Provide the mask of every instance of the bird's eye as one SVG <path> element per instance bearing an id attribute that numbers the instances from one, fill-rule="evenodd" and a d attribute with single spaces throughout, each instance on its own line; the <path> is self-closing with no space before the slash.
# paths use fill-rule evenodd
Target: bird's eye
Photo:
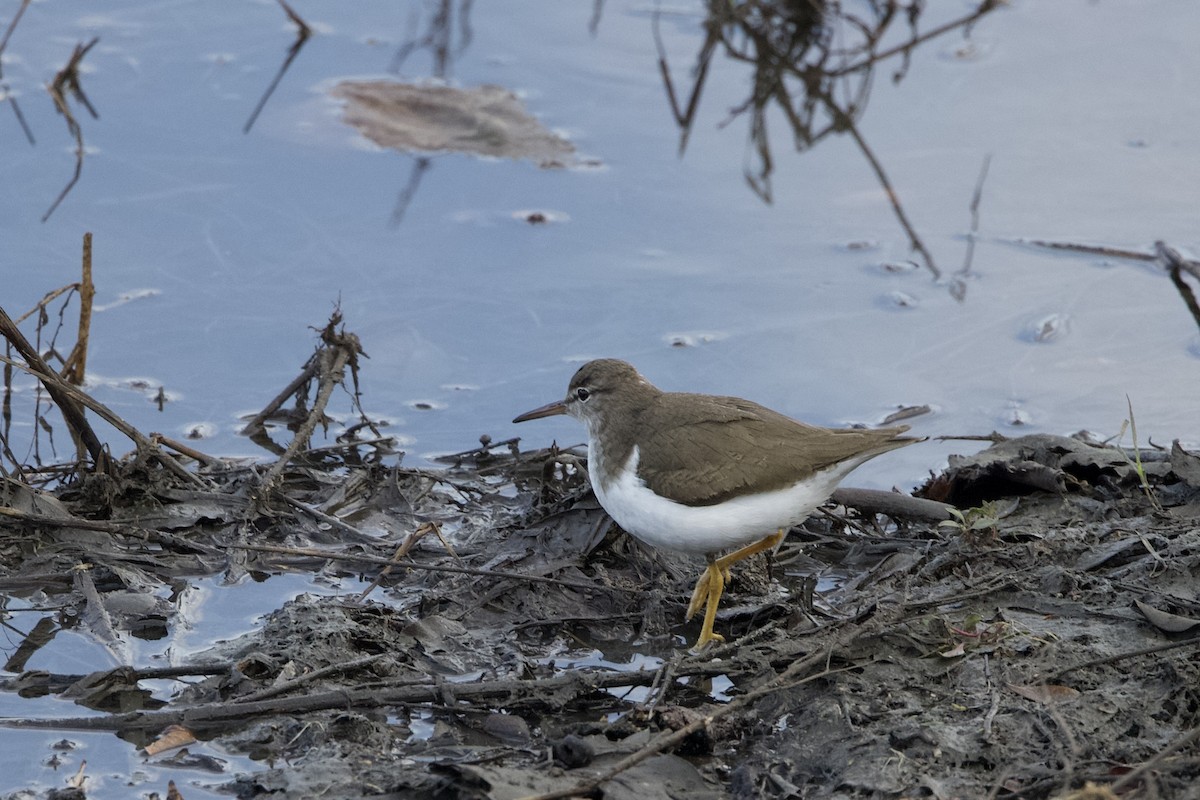
<path id="1" fill-rule="evenodd" d="M 586 402 L 590 396 L 590 392 L 585 388 L 580 387 L 576 391 L 576 395 L 577 399 L 581 402 Z"/>

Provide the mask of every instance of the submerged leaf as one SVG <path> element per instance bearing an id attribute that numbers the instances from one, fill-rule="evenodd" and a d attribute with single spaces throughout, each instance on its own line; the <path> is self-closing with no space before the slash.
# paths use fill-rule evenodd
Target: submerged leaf
<path id="1" fill-rule="evenodd" d="M 502 87 L 487 85 L 466 89 L 432 85 L 416 85 L 385 81 L 346 81 L 334 87 L 331 94 L 346 101 L 344 119 L 369 139 L 382 147 L 408 152 L 453 151 L 493 157 L 532 160 L 543 166 L 563 166 L 575 151 L 571 143 L 549 131 L 525 110 L 517 96 Z"/>

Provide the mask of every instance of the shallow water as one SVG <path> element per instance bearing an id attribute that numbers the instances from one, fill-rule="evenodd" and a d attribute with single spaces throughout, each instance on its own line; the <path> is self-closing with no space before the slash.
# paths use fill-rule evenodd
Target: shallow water
<path id="1" fill-rule="evenodd" d="M 226 797 L 217 787 L 242 773 L 260 768 L 249 758 L 202 741 L 188 745 L 182 757 L 187 766 L 171 761 L 182 756 L 178 749 L 150 758 L 109 731 L 10 729 L 0 725 L 0 792 L 59 789 L 81 768 L 89 798 L 128 798 L 131 790 L 139 796 L 155 791 L 165 797 L 168 780 L 174 780 L 185 797 Z M 119 642 L 129 650 L 122 659 L 82 629 L 59 629 L 51 641 L 31 655 L 22 668 L 58 674 L 85 674 L 126 664 L 140 669 L 187 664 L 214 645 L 256 629 L 262 616 L 298 594 L 340 594 L 344 590 L 307 575 L 282 575 L 225 586 L 216 578 L 192 579 L 181 593 L 168 637 L 158 640 L 143 640 L 124 634 Z M 54 695 L 26 699 L 10 691 L 0 691 L 0 717 L 64 719 L 104 714 Z M 22 601 L 6 597 L 8 640 L 15 647 L 41 614 Z M 152 689 L 155 697 L 168 702 L 182 687 L 181 681 L 147 680 L 141 686 Z M 362 585 L 347 581 L 346 592 L 362 590 Z"/>
<path id="2" fill-rule="evenodd" d="M 7 105 L 0 106 L 0 303 L 15 317 L 55 287 L 78 279 L 81 234 L 94 232 L 97 299 L 89 361 L 89 389 L 137 427 L 179 437 L 200 428 L 199 449 L 222 455 L 265 455 L 237 434 L 239 415 L 258 410 L 297 374 L 335 303 L 369 355 L 360 376 L 367 410 L 388 420 L 415 462 L 429 454 L 470 448 L 480 434 L 523 437 L 530 446 L 583 440 L 577 424 L 562 417 L 514 428 L 513 415 L 558 397 L 579 360 L 597 355 L 627 358 L 663 388 L 738 394 L 818 424 L 878 423 L 899 405 L 932 405 L 934 413 L 909 421 L 920 435 L 1090 431 L 1114 436 L 1133 405 L 1141 440 L 1197 442 L 1200 337 L 1179 296 L 1161 271 L 1116 259 L 1052 252 L 1020 243 L 1036 238 L 1149 250 L 1154 240 L 1195 248 L 1200 107 L 1190 101 L 1200 53 L 1193 43 L 1200 5 L 1166 2 L 1012 4 L 977 22 L 968 41 L 956 32 L 915 49 L 902 82 L 889 80 L 898 61 L 881 67 L 859 124 L 926 245 L 947 275 L 961 267 L 971 224 L 970 203 L 984 157 L 992 157 L 979 208 L 979 237 L 963 302 L 918 267 L 876 177 L 848 136 L 833 136 L 797 154 L 781 114 L 768 114 L 775 167 L 770 205 L 746 185 L 747 124 L 729 111 L 744 101 L 750 75 L 744 65 L 716 58 L 683 156 L 658 69 L 650 4 L 606 2 L 593 35 L 590 5 L 536 0 L 470 5 L 470 40 L 462 38 L 463 6 L 451 3 L 294 4 L 315 28 L 247 135 L 242 128 L 285 57 L 294 33 L 274 2 L 90 3 L 64 0 L 31 5 L 4 52 L 4 82 L 17 96 L 38 144 L 30 146 Z M 569 137 L 587 164 L 565 170 L 452 153 L 419 158 L 375 147 L 344 123 L 328 89 L 341 80 L 378 77 L 510 88 L 544 125 Z M 85 59 L 82 84 L 100 119 L 76 107 L 87 151 L 80 181 L 46 223 L 39 221 L 73 170 L 72 141 L 43 89 L 79 41 L 101 37 Z M 172 634 L 185 650 L 243 631 L 295 589 L 269 583 L 205 595 L 197 628 Z M 867 464 L 849 484 L 910 487 L 970 443 L 929 442 Z M 702 4 L 669 5 L 659 24 L 673 77 L 685 84 L 701 42 Z M 80 635 L 64 635 L 46 650 L 52 671 L 78 671 L 104 654 Z M 108 755 L 88 757 L 102 776 L 136 769 L 140 759 L 110 735 L 70 736 Z M 404 44 L 422 39 L 443 7 L 452 11 L 446 56 L 418 44 L 394 75 L 387 70 Z M 37 752 L 8 766 L 6 786 L 61 785 Z M 41 749 L 62 736 L 0 731 L 6 740 Z M 940 3 L 921 24 L 926 30 L 969 7 Z M 392 217 L 414 174 L 419 180 L 398 226 Z M 126 796 L 125 786 L 89 787 L 89 796 Z M 161 385 L 170 399 L 160 412 L 152 399 Z M 31 431 L 31 414 L 18 412 L 17 430 Z M 4 713 L 32 715 L 24 700 Z"/>
<path id="3" fill-rule="evenodd" d="M 239 414 L 258 409 L 297 373 L 313 344 L 312 333 L 338 301 L 369 355 L 362 377 L 367 409 L 387 419 L 415 456 L 470 447 L 481 432 L 536 443 L 583 438 L 570 419 L 513 428 L 512 415 L 559 395 L 580 357 L 627 357 L 664 388 L 740 394 L 817 423 L 877 422 L 899 404 L 931 404 L 937 412 L 913 423 L 924 435 L 976 434 L 998 429 L 1117 432 L 1132 400 L 1142 438 L 1196 440 L 1197 332 L 1169 280 L 1150 268 L 1014 245 L 1016 239 L 1069 240 L 1146 249 L 1158 238 L 1187 249 L 1198 222 L 1192 176 L 1200 109 L 1182 101 L 1200 57 L 1186 39 L 1200 15 L 1190 4 L 1062 4 L 1004 7 L 976 24 L 969 42 L 956 32 L 919 47 L 902 82 L 888 80 L 898 61 L 880 69 L 860 125 L 924 241 L 947 274 L 961 266 L 975 182 L 985 155 L 992 158 L 980 206 L 979 240 L 965 302 L 957 302 L 922 269 L 890 273 L 879 265 L 910 259 L 908 244 L 872 172 L 846 135 L 796 154 L 781 115 L 768 115 L 775 168 L 768 206 L 744 182 L 746 121 L 728 112 L 745 98 L 746 67 L 716 58 L 684 156 L 658 71 L 649 5 L 606 3 L 594 36 L 589 31 L 590 7 L 541 1 L 471 6 L 469 42 L 459 35 L 462 8 L 451 3 L 451 51 L 441 60 L 418 44 L 393 78 L 421 81 L 440 74 L 453 85 L 498 84 L 518 92 L 529 111 L 601 166 L 543 171 L 528 162 L 433 155 L 398 228 L 389 222 L 417 159 L 374 147 L 341 121 L 327 88 L 348 77 L 384 76 L 403 43 L 424 38 L 441 4 L 358 3 L 333 15 L 321 4 L 296 5 L 316 28 L 247 135 L 241 131 L 294 37 L 276 4 L 127 3 L 34 5 L 6 48 L 4 75 L 38 140 L 31 148 L 7 108 L 1 116 L 4 306 L 21 313 L 47 290 L 77 278 L 81 233 L 94 231 L 98 295 L 89 366 L 94 393 L 139 427 L 178 436 L 206 424 L 202 450 L 252 455 L 256 448 L 236 435 Z M 101 119 L 79 116 L 88 151 L 81 180 L 46 224 L 38 221 L 71 173 L 70 141 L 43 89 L 78 40 L 101 39 L 84 60 L 83 86 Z M 684 86 L 700 42 L 701 5 L 667 8 L 660 26 L 673 77 Z M 858 483 L 912 485 L 958 444 L 902 450 L 861 470 Z M 543 210 L 552 221 L 534 226 L 513 216 Z M 161 384 L 172 399 L 160 413 L 150 398 Z M 964 8 L 930 10 L 929 27 Z"/>

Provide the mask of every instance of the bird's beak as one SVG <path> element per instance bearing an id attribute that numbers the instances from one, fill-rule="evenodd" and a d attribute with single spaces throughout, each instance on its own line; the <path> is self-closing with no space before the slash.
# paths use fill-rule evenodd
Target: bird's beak
<path id="1" fill-rule="evenodd" d="M 565 401 L 559 400 L 540 407 L 522 414 L 513 419 L 514 424 L 530 420 L 556 415 L 561 415 L 567 413 Z"/>

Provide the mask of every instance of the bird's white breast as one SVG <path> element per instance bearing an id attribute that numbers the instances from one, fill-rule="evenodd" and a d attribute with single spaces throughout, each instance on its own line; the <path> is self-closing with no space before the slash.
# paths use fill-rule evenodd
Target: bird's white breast
<path id="1" fill-rule="evenodd" d="M 652 546 L 696 553 L 714 553 L 739 547 L 755 542 L 802 521 L 829 496 L 838 483 L 858 462 L 840 465 L 821 471 L 790 487 L 749 496 L 742 496 L 709 506 L 689 506 L 655 494 L 637 475 L 639 452 L 635 446 L 628 460 L 607 483 L 593 477 L 592 486 L 599 501 L 607 512 L 624 530 Z M 589 441 L 589 459 L 597 458 L 599 454 Z M 599 474 L 601 469 L 593 465 L 593 475 Z"/>

